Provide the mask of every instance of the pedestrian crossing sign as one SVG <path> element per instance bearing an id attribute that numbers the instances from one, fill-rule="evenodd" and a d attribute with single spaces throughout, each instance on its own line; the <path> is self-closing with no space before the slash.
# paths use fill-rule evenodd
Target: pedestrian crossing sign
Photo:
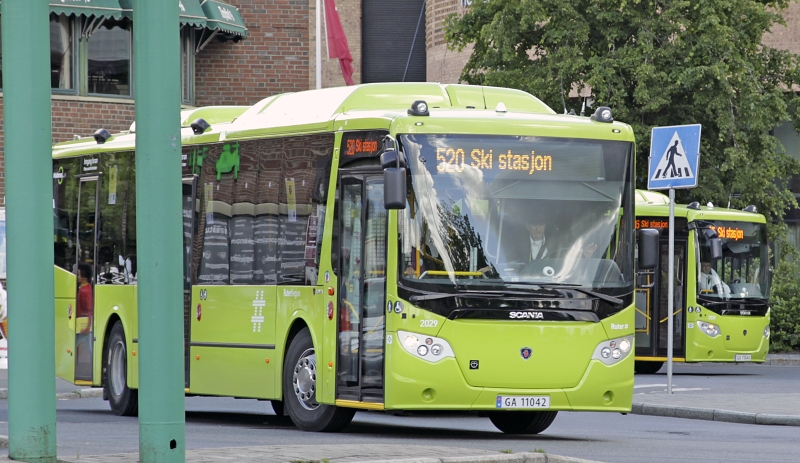
<path id="1" fill-rule="evenodd" d="M 660 127 L 653 127 L 651 135 L 651 147 L 649 161 L 648 189 L 652 190 L 667 189 L 692 188 L 697 187 L 701 124 Z"/>

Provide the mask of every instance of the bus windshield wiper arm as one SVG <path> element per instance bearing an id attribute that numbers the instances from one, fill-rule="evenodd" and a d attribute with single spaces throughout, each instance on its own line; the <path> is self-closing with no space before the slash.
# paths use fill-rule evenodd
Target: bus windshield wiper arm
<path id="1" fill-rule="evenodd" d="M 491 290 L 485 291 L 467 290 L 455 293 L 427 293 L 419 295 L 413 295 L 409 297 L 409 301 L 413 302 L 420 301 L 441 299 L 453 297 L 474 298 L 499 298 L 511 296 L 517 297 L 520 296 L 525 296 L 530 297 L 532 293 L 523 291 Z"/>
<path id="2" fill-rule="evenodd" d="M 616 297 L 603 294 L 586 288 L 579 285 L 576 285 L 564 283 L 536 283 L 533 282 L 529 283 L 521 283 L 543 288 L 554 289 L 561 289 L 561 288 L 574 290 L 581 293 L 603 300 L 612 304 L 619 305 L 625 302 L 621 299 Z M 519 282 L 514 284 L 520 284 Z"/>
<path id="3" fill-rule="evenodd" d="M 700 298 L 699 301 L 702 305 L 715 306 L 725 304 L 729 304 L 736 305 L 740 304 L 747 305 L 759 305 L 765 303 L 765 299 L 761 298 L 741 299 L 729 299 L 716 301 L 710 300 L 704 298 Z"/>

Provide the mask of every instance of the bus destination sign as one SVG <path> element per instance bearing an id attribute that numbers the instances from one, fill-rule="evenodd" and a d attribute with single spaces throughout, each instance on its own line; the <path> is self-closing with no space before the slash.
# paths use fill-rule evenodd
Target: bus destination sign
<path id="1" fill-rule="evenodd" d="M 549 155 L 540 155 L 531 150 L 530 154 L 514 153 L 510 149 L 503 153 L 494 153 L 492 149 L 474 148 L 454 148 L 436 148 L 436 168 L 439 173 L 459 173 L 464 171 L 465 165 L 480 170 L 501 170 L 522 171 L 532 176 L 536 171 L 553 171 L 553 157 Z"/>
<path id="2" fill-rule="evenodd" d="M 347 157 L 354 157 L 358 158 L 375 156 L 379 154 L 382 148 L 383 139 L 388 132 L 383 131 L 362 131 L 358 132 L 350 132 L 343 134 L 341 143 L 343 154 Z"/>

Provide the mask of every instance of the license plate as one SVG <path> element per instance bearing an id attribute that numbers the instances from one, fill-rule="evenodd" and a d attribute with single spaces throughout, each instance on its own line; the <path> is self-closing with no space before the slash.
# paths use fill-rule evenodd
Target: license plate
<path id="1" fill-rule="evenodd" d="M 736 354 L 735 357 L 735 361 L 738 362 L 751 361 L 751 355 L 749 354 Z"/>
<path id="2" fill-rule="evenodd" d="M 550 400 L 549 396 L 497 396 L 496 404 L 496 408 L 501 409 L 548 409 L 550 406 Z"/>

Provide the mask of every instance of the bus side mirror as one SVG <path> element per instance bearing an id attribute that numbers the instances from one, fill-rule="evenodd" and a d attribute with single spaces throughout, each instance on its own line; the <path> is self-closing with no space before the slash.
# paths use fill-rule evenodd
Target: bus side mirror
<path id="1" fill-rule="evenodd" d="M 712 238 L 708 240 L 711 261 L 715 261 L 723 257 L 721 238 Z"/>
<path id="2" fill-rule="evenodd" d="M 639 270 L 651 270 L 656 268 L 658 264 L 659 244 L 659 238 L 660 232 L 656 229 L 649 228 L 639 230 L 637 239 L 638 247 L 638 266 Z"/>
<path id="3" fill-rule="evenodd" d="M 407 190 L 406 179 L 406 168 L 391 167 L 384 169 L 384 205 L 387 210 L 398 209 L 405 209 L 406 205 L 406 194 Z"/>

